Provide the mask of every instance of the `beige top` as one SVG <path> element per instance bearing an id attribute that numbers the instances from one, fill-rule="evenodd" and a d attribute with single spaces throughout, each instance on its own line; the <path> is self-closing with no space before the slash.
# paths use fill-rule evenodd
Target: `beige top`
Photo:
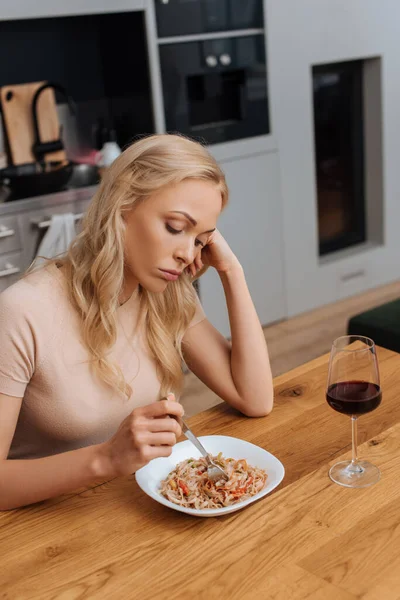
<path id="1" fill-rule="evenodd" d="M 157 401 L 160 396 L 160 383 L 156 374 L 156 365 L 147 348 L 143 328 L 136 330 L 139 300 L 136 293 L 118 309 L 118 324 L 117 341 L 110 354 L 110 358 L 119 364 L 126 379 L 134 389 L 129 400 L 114 392 L 93 373 L 88 364 L 88 353 L 81 341 L 79 317 L 69 301 L 64 275 L 54 264 L 26 276 L 0 294 L 0 393 L 24 399 L 8 458 L 36 458 L 103 442 L 114 434 L 122 421 L 135 408 Z M 206 317 L 199 304 L 190 326 L 198 323 Z"/>

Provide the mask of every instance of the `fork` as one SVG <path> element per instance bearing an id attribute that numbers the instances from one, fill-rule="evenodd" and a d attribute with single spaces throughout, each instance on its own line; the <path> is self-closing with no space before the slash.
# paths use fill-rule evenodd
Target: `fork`
<path id="1" fill-rule="evenodd" d="M 207 473 L 210 480 L 215 481 L 222 478 L 229 481 L 229 477 L 225 471 L 218 465 L 212 460 L 209 454 L 205 449 L 195 434 L 191 430 L 184 420 L 180 419 L 182 426 L 182 430 L 185 435 L 193 444 L 200 452 L 206 460 L 207 464 Z"/>
<path id="2" fill-rule="evenodd" d="M 206 460 L 207 464 L 207 473 L 210 480 L 215 481 L 222 478 L 227 481 L 229 480 L 228 474 L 218 465 L 212 460 L 210 455 L 205 449 L 197 437 L 192 431 L 185 421 L 181 418 L 178 419 L 174 416 L 170 415 L 170 417 L 178 421 L 182 426 L 182 432 L 184 433 L 188 440 L 192 442 Z M 161 399 L 168 400 L 168 396 L 173 394 L 169 393 Z"/>

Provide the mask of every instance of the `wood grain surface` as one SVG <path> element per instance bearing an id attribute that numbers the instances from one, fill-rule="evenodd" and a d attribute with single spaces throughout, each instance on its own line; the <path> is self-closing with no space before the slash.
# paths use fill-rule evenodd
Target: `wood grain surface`
<path id="1" fill-rule="evenodd" d="M 400 596 L 400 403 L 398 399 L 400 355 L 378 348 L 383 396 L 381 407 L 359 420 L 359 454 L 380 467 L 383 479 L 369 489 L 347 489 L 332 483 L 328 476 L 329 467 L 338 459 L 350 457 L 351 443 L 350 419 L 331 410 L 324 399 L 328 356 L 323 356 L 275 379 L 275 408 L 269 417 L 258 419 L 246 419 L 224 404 L 189 419 L 195 433 L 237 436 L 267 449 L 279 458 L 285 466 L 286 477 L 274 492 L 243 510 L 220 518 L 200 519 L 173 511 L 148 498 L 136 484 L 134 477 L 121 478 L 37 505 L 0 514 L 0 599 L 90 599 L 240 599 L 397 600 Z"/>
<path id="2" fill-rule="evenodd" d="M 0 89 L 0 96 L 3 115 L 12 162 L 15 165 L 37 162 L 32 150 L 34 140 L 34 134 L 32 112 L 32 101 L 36 91 L 46 82 L 41 82 L 5 86 Z M 60 126 L 56 106 L 54 90 L 48 87 L 41 93 L 37 105 L 37 113 L 40 138 L 42 142 L 59 140 L 60 135 Z M 63 149 L 44 156 L 47 161 L 65 161 L 67 156 Z M 10 91 L 12 95 L 10 100 L 6 100 Z"/>

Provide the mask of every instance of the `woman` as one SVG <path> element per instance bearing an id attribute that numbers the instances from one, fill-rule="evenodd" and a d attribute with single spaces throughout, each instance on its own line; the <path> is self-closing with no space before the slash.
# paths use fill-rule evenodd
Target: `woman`
<path id="1" fill-rule="evenodd" d="M 14 508 L 65 493 L 100 480 L 132 473 L 155 457 L 168 456 L 181 432 L 179 420 L 184 410 L 169 392 L 179 397 L 182 383 L 182 358 L 194 373 L 222 399 L 249 417 L 269 414 L 273 401 L 271 373 L 265 340 L 238 260 L 215 227 L 228 198 L 224 174 L 203 146 L 176 135 L 154 135 L 134 143 L 108 169 L 85 217 L 81 231 L 65 256 L 31 272 L 0 295 L 0 509 Z M 231 326 L 232 343 L 228 342 L 206 319 L 191 283 L 206 266 L 217 269 L 224 287 Z"/>

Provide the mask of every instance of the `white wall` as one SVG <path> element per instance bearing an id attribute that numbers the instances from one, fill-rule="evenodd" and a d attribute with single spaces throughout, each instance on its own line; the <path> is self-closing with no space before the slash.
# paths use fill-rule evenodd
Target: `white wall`
<path id="1" fill-rule="evenodd" d="M 273 132 L 278 144 L 281 171 L 285 280 L 289 316 L 384 283 L 400 278 L 400 192 L 398 183 L 400 166 L 400 1 L 394 0 L 265 0 L 269 59 L 269 80 L 271 100 Z M 312 107 L 311 65 L 315 64 L 365 58 L 382 56 L 384 185 L 384 244 L 327 262 L 320 262 L 318 255 L 317 222 Z M 360 274 L 353 278 L 351 273 Z"/>

